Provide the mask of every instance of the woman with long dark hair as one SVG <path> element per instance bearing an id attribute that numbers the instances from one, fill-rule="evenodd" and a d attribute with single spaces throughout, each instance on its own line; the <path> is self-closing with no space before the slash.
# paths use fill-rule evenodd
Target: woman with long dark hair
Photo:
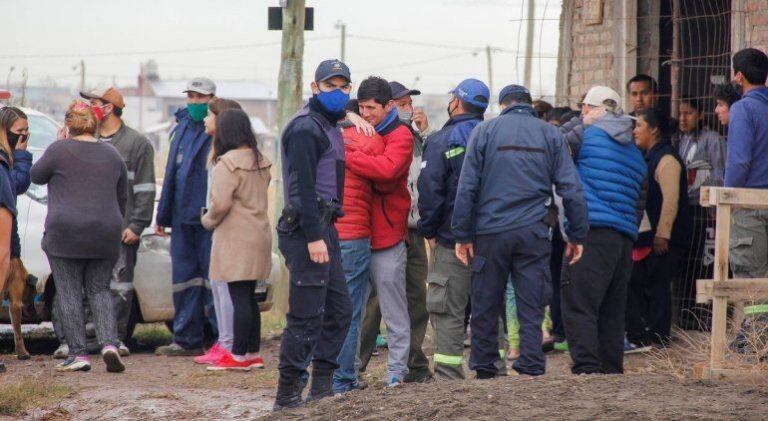
<path id="1" fill-rule="evenodd" d="M 210 278 L 227 283 L 234 310 L 234 338 L 231 354 L 226 354 L 208 370 L 249 370 L 253 367 L 264 368 L 264 360 L 259 354 L 260 340 L 260 310 L 255 298 L 256 281 L 268 278 L 271 267 L 272 236 L 268 215 L 267 191 L 271 177 L 269 160 L 260 153 L 249 118 L 242 110 L 228 109 L 216 117 L 216 133 L 213 144 L 212 160 L 214 164 L 210 186 L 209 207 L 201 220 L 205 228 L 214 231 L 211 255 Z"/>
<path id="2" fill-rule="evenodd" d="M 218 330 L 218 340 L 204 355 L 195 357 L 194 361 L 199 364 L 215 364 L 227 354 L 231 354 L 233 342 L 233 324 L 234 310 L 227 283 L 209 276 Z M 216 117 L 228 109 L 242 109 L 241 105 L 233 100 L 221 98 L 215 98 L 208 103 L 208 113 L 204 120 L 205 132 L 215 138 L 216 134 Z M 209 168 L 208 175 L 208 192 L 205 197 L 210 197 L 211 177 L 211 172 Z M 206 206 L 210 205 L 207 199 Z"/>

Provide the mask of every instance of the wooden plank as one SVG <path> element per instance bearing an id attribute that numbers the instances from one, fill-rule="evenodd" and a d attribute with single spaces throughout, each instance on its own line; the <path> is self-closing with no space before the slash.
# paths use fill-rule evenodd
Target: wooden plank
<path id="1" fill-rule="evenodd" d="M 711 207 L 710 200 L 710 190 L 711 188 L 707 186 L 701 186 L 700 189 L 700 205 L 703 207 Z"/>
<path id="2" fill-rule="evenodd" d="M 707 207 L 719 205 L 730 205 L 735 208 L 768 209 L 768 189 L 751 189 L 737 188 L 708 187 L 702 189 L 702 194 L 700 194 L 700 205 Z"/>
<path id="3" fill-rule="evenodd" d="M 746 365 L 742 365 L 737 368 L 712 368 L 706 363 L 696 363 L 692 368 L 693 377 L 702 380 L 728 380 L 738 382 L 744 382 L 754 384 L 755 382 L 764 383 L 766 380 L 765 372 L 753 366 Z"/>
<path id="4" fill-rule="evenodd" d="M 731 206 L 719 204 L 717 208 L 716 220 L 714 283 L 723 282 L 728 280 L 728 270 L 729 264 L 728 260 L 731 216 Z M 727 305 L 728 300 L 726 297 L 714 296 L 712 306 L 713 313 L 712 318 L 710 365 L 712 369 L 721 368 L 725 353 L 726 345 Z"/>
<path id="5" fill-rule="evenodd" d="M 712 300 L 715 296 L 726 297 L 729 302 L 734 302 L 745 301 L 749 302 L 756 301 L 762 301 L 768 299 L 768 278 L 741 279 L 737 278 L 716 283 L 712 280 L 697 280 L 696 285 L 696 303 L 707 303 Z"/>

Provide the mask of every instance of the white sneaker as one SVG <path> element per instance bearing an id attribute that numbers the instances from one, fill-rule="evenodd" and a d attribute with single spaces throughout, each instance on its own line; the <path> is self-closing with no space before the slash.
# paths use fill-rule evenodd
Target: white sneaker
<path id="1" fill-rule="evenodd" d="M 121 341 L 118 347 L 119 356 L 121 357 L 125 357 L 130 356 L 130 351 L 128 347 L 122 342 Z"/>
<path id="2" fill-rule="evenodd" d="M 63 343 L 54 351 L 53 356 L 56 359 L 65 359 L 68 357 L 69 353 L 69 349 L 67 344 Z"/>

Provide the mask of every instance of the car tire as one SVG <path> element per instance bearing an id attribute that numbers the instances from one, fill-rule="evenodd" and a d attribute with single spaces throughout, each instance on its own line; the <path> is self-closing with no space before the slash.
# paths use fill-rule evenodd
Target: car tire
<path id="1" fill-rule="evenodd" d="M 216 338 L 213 332 L 213 329 L 210 323 L 206 320 L 204 327 L 204 342 L 207 344 L 213 342 Z M 164 322 L 169 331 L 172 333 L 174 332 L 173 325 L 173 320 L 169 320 Z"/>

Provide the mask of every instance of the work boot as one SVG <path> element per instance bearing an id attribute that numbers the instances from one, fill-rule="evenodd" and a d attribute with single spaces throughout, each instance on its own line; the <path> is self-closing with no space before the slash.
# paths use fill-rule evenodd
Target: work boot
<path id="1" fill-rule="evenodd" d="M 480 370 L 476 370 L 476 379 L 481 380 L 487 380 L 492 379 L 496 377 L 496 373 L 490 372 L 492 371 Z"/>
<path id="2" fill-rule="evenodd" d="M 284 409 L 289 409 L 298 407 L 302 405 L 301 396 L 301 392 L 303 387 L 299 378 L 288 378 L 281 374 L 279 380 L 277 392 L 276 396 L 276 400 L 273 406 L 273 411 L 278 411 Z"/>
<path id="3" fill-rule="evenodd" d="M 310 391 L 306 399 L 306 402 L 316 401 L 326 397 L 330 397 L 333 396 L 333 389 L 332 385 L 333 381 L 333 369 L 329 370 L 313 369 L 311 382 Z"/>

